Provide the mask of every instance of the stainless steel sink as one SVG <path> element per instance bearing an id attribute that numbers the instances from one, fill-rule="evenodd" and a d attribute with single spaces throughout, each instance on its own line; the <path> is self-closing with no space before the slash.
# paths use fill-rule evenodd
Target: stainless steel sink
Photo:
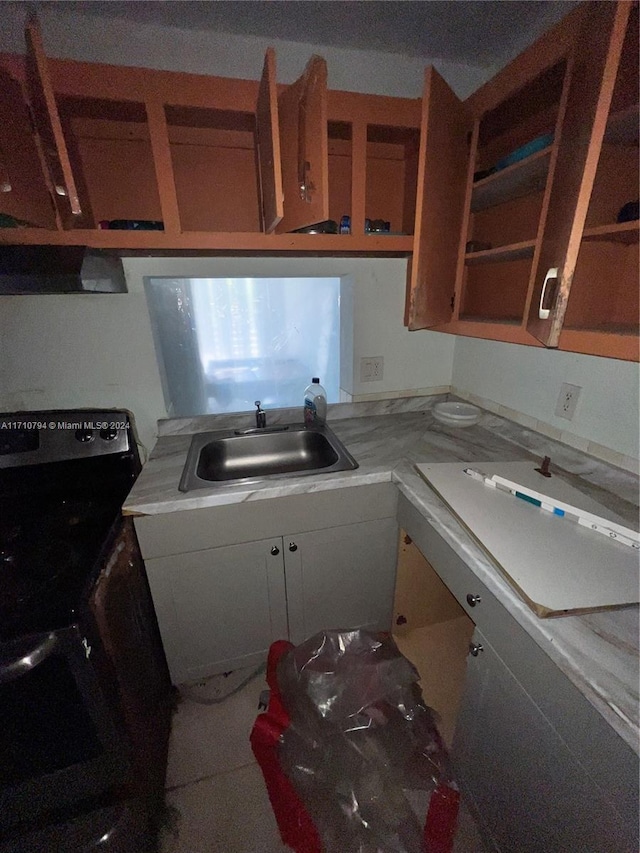
<path id="1" fill-rule="evenodd" d="M 193 437 L 179 486 L 180 490 L 185 492 L 195 489 L 209 487 L 215 482 L 241 481 L 298 476 L 354 469 L 359 465 L 331 430 L 325 425 L 307 427 L 301 424 L 290 425 L 242 431 L 221 431 L 198 434 Z"/>

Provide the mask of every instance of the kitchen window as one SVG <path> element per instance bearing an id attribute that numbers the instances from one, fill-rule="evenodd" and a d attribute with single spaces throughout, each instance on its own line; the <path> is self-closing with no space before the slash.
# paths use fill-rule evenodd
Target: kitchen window
<path id="1" fill-rule="evenodd" d="M 302 405 L 303 392 L 313 376 L 319 377 L 327 392 L 328 403 L 339 400 L 340 356 L 340 277 L 240 278 L 188 278 L 146 277 L 145 287 L 167 409 L 170 417 L 253 410 L 256 399 L 265 407 L 289 407 Z"/>

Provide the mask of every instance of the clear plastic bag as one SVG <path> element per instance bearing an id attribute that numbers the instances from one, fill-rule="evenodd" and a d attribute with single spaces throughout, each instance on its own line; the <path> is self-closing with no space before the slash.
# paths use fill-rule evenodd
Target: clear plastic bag
<path id="1" fill-rule="evenodd" d="M 447 754 L 435 724 L 434 713 L 422 701 L 416 668 L 402 656 L 391 637 L 360 631 L 324 631 L 283 655 L 278 666 L 278 687 L 292 723 L 281 737 L 279 753 L 281 767 L 295 788 L 319 832 L 326 853 L 424 853 L 425 807 L 419 815 L 413 806 L 417 792 L 431 792 L 438 784 L 452 782 Z"/>

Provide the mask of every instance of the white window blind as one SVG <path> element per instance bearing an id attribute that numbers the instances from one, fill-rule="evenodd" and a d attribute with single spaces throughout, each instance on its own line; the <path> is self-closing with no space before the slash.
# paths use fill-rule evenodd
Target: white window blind
<path id="1" fill-rule="evenodd" d="M 286 407 L 302 405 L 303 392 L 313 376 L 318 376 L 327 391 L 329 403 L 339 400 L 340 308 L 340 279 L 336 277 L 272 278 L 164 278 L 148 277 L 145 285 L 168 412 L 175 417 L 252 410 L 256 400 L 261 400 L 263 407 Z"/>

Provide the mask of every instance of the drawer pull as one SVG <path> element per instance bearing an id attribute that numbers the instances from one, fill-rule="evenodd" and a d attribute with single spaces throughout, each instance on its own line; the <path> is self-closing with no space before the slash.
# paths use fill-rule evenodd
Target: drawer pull
<path id="1" fill-rule="evenodd" d="M 477 657 L 479 653 L 484 650 L 482 643 L 470 643 L 469 648 L 469 654 L 474 657 Z"/>
<path id="2" fill-rule="evenodd" d="M 466 601 L 470 607 L 474 607 L 482 600 L 480 595 L 476 595 L 469 593 L 466 597 Z"/>
<path id="3" fill-rule="evenodd" d="M 549 318 L 550 313 L 550 309 L 543 307 L 548 283 L 550 280 L 558 278 L 558 267 L 554 268 L 550 268 L 546 273 L 541 292 L 538 313 L 539 319 L 545 320 Z"/>
<path id="4" fill-rule="evenodd" d="M 275 556 L 279 554 L 279 548 L 275 545 L 271 547 L 270 551 L 271 555 Z"/>
<path id="5" fill-rule="evenodd" d="M 295 542 L 290 542 L 288 546 L 288 548 L 290 552 L 293 552 L 297 551 L 298 546 L 297 545 Z"/>

